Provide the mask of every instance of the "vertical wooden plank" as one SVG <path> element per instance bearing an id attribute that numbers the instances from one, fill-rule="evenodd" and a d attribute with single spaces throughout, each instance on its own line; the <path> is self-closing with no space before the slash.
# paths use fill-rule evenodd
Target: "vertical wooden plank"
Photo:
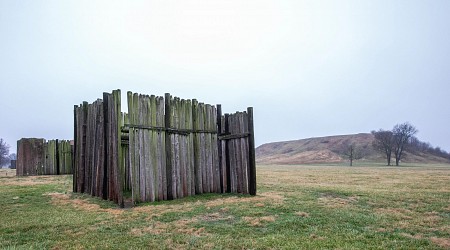
<path id="1" fill-rule="evenodd" d="M 165 160 L 166 162 L 165 155 L 165 132 L 161 131 L 157 131 L 157 147 L 156 151 L 157 165 L 157 173 L 156 173 L 158 181 L 158 193 L 157 200 L 161 201 L 167 199 L 167 183 L 165 182 L 166 178 L 165 167 Z M 164 101 L 163 97 L 156 97 L 156 126 L 160 127 L 164 127 Z"/>
<path id="2" fill-rule="evenodd" d="M 145 149 L 146 151 L 145 144 L 145 131 L 144 129 L 140 129 L 138 130 L 139 136 L 139 151 L 140 173 L 139 172 L 140 179 L 140 193 L 141 201 L 147 201 L 146 188 L 146 167 L 147 169 L 145 158 Z M 143 125 L 145 104 L 143 99 L 144 99 L 142 95 L 139 95 L 139 104 L 138 125 Z"/>
<path id="3" fill-rule="evenodd" d="M 186 136 L 184 135 L 178 134 L 179 139 L 179 143 L 180 167 L 179 173 L 180 171 L 180 188 L 179 186 L 180 191 L 179 198 L 187 196 L 187 174 L 186 155 L 186 151 L 187 149 L 185 144 L 186 142 Z M 178 111 L 179 116 L 178 129 L 184 130 L 185 128 L 185 109 L 186 103 L 184 99 L 180 99 L 182 100 L 179 100 Z"/>
<path id="4" fill-rule="evenodd" d="M 195 193 L 198 194 L 202 194 L 203 192 L 202 176 L 201 159 L 201 142 L 200 133 L 196 132 L 193 139 L 194 141 L 194 163 Z M 193 127 L 194 131 L 196 131 L 200 130 L 200 109 L 198 101 L 195 99 L 193 99 L 192 102 Z"/>
<path id="5" fill-rule="evenodd" d="M 242 161 L 241 141 L 239 138 L 238 139 L 234 139 L 236 147 L 236 165 L 238 180 L 238 193 L 243 193 L 243 180 Z M 236 134 L 240 134 L 240 118 L 241 114 L 242 113 L 238 112 L 234 115 L 235 117 L 235 132 Z"/>
<path id="6" fill-rule="evenodd" d="M 210 133 L 212 149 L 212 159 L 214 175 L 214 192 L 216 193 L 221 193 L 220 176 L 219 164 L 218 153 L 218 148 L 217 127 L 217 111 L 216 109 L 213 105 L 211 111 L 210 127 L 211 133 Z"/>
<path id="7" fill-rule="evenodd" d="M 172 150 L 172 136 L 171 134 L 167 132 L 170 127 L 172 118 L 171 115 L 171 96 L 168 92 L 165 95 L 165 127 L 166 131 L 165 142 L 166 164 L 166 170 L 167 192 L 167 198 L 168 200 L 172 200 L 174 198 L 172 184 L 173 180 L 172 176 L 173 162 L 172 164 L 173 159 Z"/>
<path id="8" fill-rule="evenodd" d="M 190 133 L 187 139 L 187 143 L 188 167 L 188 178 L 189 182 L 188 187 L 189 191 L 189 195 L 195 195 L 195 186 L 194 153 L 194 133 Z M 188 99 L 186 110 L 186 128 L 190 130 L 193 130 L 193 116 L 192 112 L 193 110 L 192 105 L 192 101 Z"/>
<path id="9" fill-rule="evenodd" d="M 217 104 L 216 107 L 217 107 L 216 111 L 217 111 L 216 117 L 217 131 L 217 137 L 218 157 L 217 157 L 219 172 L 219 184 L 220 192 L 223 193 L 224 191 L 224 185 L 223 180 L 224 182 L 223 173 L 223 158 L 222 141 L 218 139 L 218 135 L 219 137 L 222 132 L 222 109 L 221 104 Z"/>
<path id="10" fill-rule="evenodd" d="M 133 97 L 134 97 L 132 92 L 128 90 L 127 95 L 127 100 L 129 120 L 129 156 L 130 172 L 131 190 L 132 202 L 133 204 L 137 202 L 136 198 L 137 198 L 136 190 L 137 191 L 138 190 L 137 183 L 136 161 L 135 156 L 135 145 L 136 147 L 135 138 L 135 130 L 132 126 L 136 124 L 135 121 L 135 113 Z"/>
<path id="11" fill-rule="evenodd" d="M 156 164 L 157 159 L 156 155 L 157 147 L 157 135 L 155 130 L 150 130 L 149 132 L 150 138 L 149 136 L 150 141 L 149 154 L 150 158 L 149 159 L 150 167 L 149 178 L 149 182 L 150 195 L 149 200 L 153 202 L 156 198 L 157 193 L 155 187 L 157 188 L 157 180 L 156 176 L 157 168 L 157 162 Z M 147 124 L 154 127 L 156 124 L 156 100 L 154 95 L 147 97 L 149 108 L 148 113 Z"/>
<path id="12" fill-rule="evenodd" d="M 92 113 L 93 105 L 91 104 L 87 104 L 87 111 L 86 132 L 85 154 L 85 172 L 84 176 L 85 180 L 84 179 L 85 185 L 85 193 L 90 194 L 91 194 L 91 187 L 92 155 L 92 147 L 93 149 L 92 143 L 93 139 L 92 130 L 93 122 Z"/>
<path id="13" fill-rule="evenodd" d="M 150 136 L 151 132 L 147 129 L 143 129 L 143 138 L 142 138 L 144 146 L 143 152 L 144 158 L 144 171 L 145 193 L 145 197 L 144 201 L 148 202 L 149 201 L 151 200 L 150 196 L 151 190 L 151 175 L 150 170 L 151 172 L 150 151 L 151 151 L 150 146 L 150 140 L 151 140 Z M 143 108 L 141 125 L 148 126 L 149 120 L 148 122 L 149 116 L 149 105 L 150 105 L 149 101 L 150 101 L 147 95 L 142 95 L 142 102 Z"/>
<path id="14" fill-rule="evenodd" d="M 74 147 L 72 163 L 73 175 L 72 179 L 73 185 L 73 192 L 77 192 L 77 180 L 78 178 L 77 173 L 78 157 L 77 159 L 78 150 L 77 152 L 78 138 L 78 128 L 77 115 L 78 105 L 74 105 L 74 138 Z"/>
<path id="15" fill-rule="evenodd" d="M 248 142 L 249 152 L 249 193 L 252 195 L 256 195 L 257 192 L 256 187 L 256 172 L 255 151 L 254 133 L 253 116 L 253 109 L 254 108 L 251 107 L 247 108 L 248 120 L 248 130 L 250 135 L 249 136 Z"/>
<path id="16" fill-rule="evenodd" d="M 98 121 L 97 128 L 97 142 L 98 140 L 97 147 L 97 159 L 96 164 L 97 168 L 96 191 L 96 196 L 104 198 L 104 189 L 105 167 L 105 133 L 104 129 L 105 125 L 104 122 L 103 101 L 99 100 L 98 104 L 97 117 Z"/>
<path id="17" fill-rule="evenodd" d="M 129 154 L 133 154 L 133 160 L 134 158 L 133 167 L 134 185 L 132 190 L 133 196 L 133 202 L 140 202 L 141 200 L 140 168 L 141 168 L 140 163 L 139 151 L 140 147 L 139 133 L 139 129 L 133 128 L 133 143 L 130 145 L 133 145 L 133 151 Z M 134 93 L 131 103 L 132 105 L 132 109 L 128 111 L 133 114 L 133 125 L 139 125 L 139 95 L 136 93 Z M 130 136 L 131 138 L 131 133 Z"/>
<path id="18" fill-rule="evenodd" d="M 230 152 L 230 142 L 231 141 L 228 140 L 224 141 L 225 145 L 225 168 L 227 185 L 226 192 L 229 193 L 231 192 L 231 171 Z M 226 135 L 230 133 L 229 122 L 229 114 L 225 114 L 224 118 L 225 128 L 225 133 Z"/>
<path id="19" fill-rule="evenodd" d="M 104 145 L 103 152 L 103 171 L 102 176 L 101 183 L 99 183 L 101 189 L 101 196 L 104 200 L 108 199 L 108 192 L 109 188 L 108 187 L 109 183 L 108 179 L 109 169 L 109 137 L 108 139 L 109 134 L 108 130 L 110 121 L 108 110 L 109 106 L 108 104 L 109 102 L 108 93 L 103 93 L 103 108 L 102 112 L 103 120 L 103 141 Z"/>
<path id="20" fill-rule="evenodd" d="M 55 167 L 56 173 L 55 173 L 56 175 L 60 175 L 60 157 L 59 144 L 58 146 L 59 141 L 57 138 L 55 141 L 55 160 L 56 162 Z"/>
<path id="21" fill-rule="evenodd" d="M 174 190 L 176 190 L 176 198 L 174 195 L 174 199 L 180 198 L 182 197 L 181 176 L 181 172 L 180 151 L 180 135 L 177 133 L 173 133 L 174 139 L 174 143 L 175 141 L 173 148 L 175 162 L 174 169 L 174 176 L 175 182 L 173 183 L 174 187 Z M 178 129 L 180 121 L 179 112 L 181 104 L 179 98 L 175 96 L 173 106 L 173 121 L 172 128 L 177 129 Z"/>
<path id="22" fill-rule="evenodd" d="M 207 166 L 206 147 L 206 140 L 205 135 L 202 131 L 200 134 L 200 143 L 201 161 L 202 179 L 203 191 L 204 193 L 208 193 L 210 192 L 207 172 L 208 172 Z M 199 129 L 203 131 L 204 129 L 205 131 L 205 117 L 206 115 L 205 106 L 202 102 L 199 105 Z"/>
<path id="23" fill-rule="evenodd" d="M 81 154 L 80 158 L 81 158 L 80 170 L 80 174 L 79 179 L 80 183 L 79 184 L 80 188 L 79 192 L 84 193 L 85 191 L 85 172 L 86 156 L 87 158 L 86 151 L 86 139 L 87 133 L 86 135 L 87 129 L 87 123 L 86 125 L 88 110 L 87 112 L 88 107 L 88 103 L 87 102 L 83 102 L 82 107 L 82 113 L 81 122 L 82 126 L 81 137 L 81 148 L 80 150 Z"/>
<path id="24" fill-rule="evenodd" d="M 211 139 L 211 138 L 209 133 L 203 133 L 205 140 L 205 158 L 206 174 L 207 192 L 211 194 L 213 187 L 213 182 L 212 161 Z M 210 115 L 210 108 L 211 108 L 209 104 L 205 104 L 204 117 L 204 130 L 209 130 L 209 123 L 211 118 Z"/>
<path id="25" fill-rule="evenodd" d="M 249 193 L 248 188 L 248 170 L 247 172 L 248 166 L 248 149 L 246 145 L 247 138 L 239 138 L 241 147 L 240 151 L 241 153 L 241 160 L 242 184 L 242 193 L 247 194 Z M 246 133 L 247 131 L 245 128 L 245 121 L 244 117 L 247 118 L 245 113 L 246 112 L 242 113 L 243 112 L 239 113 L 239 123 L 240 127 L 239 129 L 240 133 Z"/>
<path id="26" fill-rule="evenodd" d="M 124 167 L 122 164 L 123 160 L 122 159 L 121 134 L 122 119 L 121 112 L 121 92 L 119 89 L 113 91 L 114 103 L 115 119 L 116 123 L 114 127 L 113 127 L 115 138 L 114 137 L 115 149 L 116 173 L 116 180 L 115 178 L 116 183 L 117 201 L 120 207 L 124 207 L 123 198 L 123 183 L 122 185 Z"/>

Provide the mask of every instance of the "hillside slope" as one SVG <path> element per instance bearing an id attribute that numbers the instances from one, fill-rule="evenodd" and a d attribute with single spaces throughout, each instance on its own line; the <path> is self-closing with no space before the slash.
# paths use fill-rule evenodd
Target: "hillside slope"
<path id="1" fill-rule="evenodd" d="M 322 163 L 337 163 L 346 161 L 340 153 L 345 146 L 353 143 L 356 147 L 363 152 L 364 156 L 363 161 L 384 161 L 383 155 L 373 149 L 372 144 L 374 138 L 372 134 L 368 133 L 360 133 L 362 134 L 345 135 L 311 138 L 292 141 L 278 142 L 263 144 L 256 149 L 256 160 L 258 164 L 299 164 Z M 449 163 L 450 160 L 425 153 L 414 153 L 406 152 L 403 162 L 417 162 L 440 163 Z"/>

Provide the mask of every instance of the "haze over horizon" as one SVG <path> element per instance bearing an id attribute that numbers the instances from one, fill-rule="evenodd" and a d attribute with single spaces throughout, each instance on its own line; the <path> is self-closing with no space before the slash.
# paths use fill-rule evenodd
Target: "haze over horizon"
<path id="1" fill-rule="evenodd" d="M 0 105 L 2 117 L 0 135 L 11 147 L 9 152 L 16 152 L 16 141 L 24 137 L 38 137 L 48 139 L 71 139 L 73 135 L 73 106 L 84 101 L 91 102 L 114 89 L 149 94 L 162 95 L 167 92 L 185 99 L 193 99 L 212 104 L 222 104 L 224 112 L 232 112 L 254 106 L 256 144 L 316 137 L 362 133 L 380 129 L 391 129 L 396 124 L 410 121 L 418 130 L 417 138 L 450 152 L 450 28 L 450 1 L 352 0 L 337 1 L 327 0 L 286 0 L 212 1 L 208 0 L 166 1 L 41 1 L 0 1 Z"/>

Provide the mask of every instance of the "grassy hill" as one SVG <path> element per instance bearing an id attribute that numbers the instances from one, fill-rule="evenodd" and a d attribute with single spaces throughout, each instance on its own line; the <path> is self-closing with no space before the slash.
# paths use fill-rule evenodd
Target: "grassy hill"
<path id="1" fill-rule="evenodd" d="M 347 145 L 354 144 L 359 150 L 363 152 L 364 157 L 360 161 L 385 161 L 384 156 L 373 149 L 372 144 L 374 137 L 371 133 L 362 133 L 358 134 L 333 136 L 312 138 L 290 141 L 268 143 L 260 146 L 256 149 L 256 161 L 260 164 L 300 164 L 323 163 L 338 163 L 346 161 L 340 152 Z M 429 153 L 417 152 L 405 152 L 405 156 L 402 161 L 404 162 L 431 163 L 449 163 L 450 161 L 447 159 L 433 155 Z"/>

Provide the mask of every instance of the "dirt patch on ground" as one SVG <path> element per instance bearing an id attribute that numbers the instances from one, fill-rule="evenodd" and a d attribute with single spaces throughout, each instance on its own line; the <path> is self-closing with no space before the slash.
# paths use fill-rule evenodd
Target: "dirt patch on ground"
<path id="1" fill-rule="evenodd" d="M 109 213 L 113 215 L 120 215 L 125 211 L 120 209 L 106 208 L 102 208 L 97 204 L 89 203 L 89 201 L 81 199 L 71 199 L 71 198 L 69 194 L 57 193 L 47 193 L 43 195 L 49 195 L 52 199 L 52 204 L 60 206 L 63 205 L 70 205 L 77 209 L 93 212 L 105 212 Z"/>

